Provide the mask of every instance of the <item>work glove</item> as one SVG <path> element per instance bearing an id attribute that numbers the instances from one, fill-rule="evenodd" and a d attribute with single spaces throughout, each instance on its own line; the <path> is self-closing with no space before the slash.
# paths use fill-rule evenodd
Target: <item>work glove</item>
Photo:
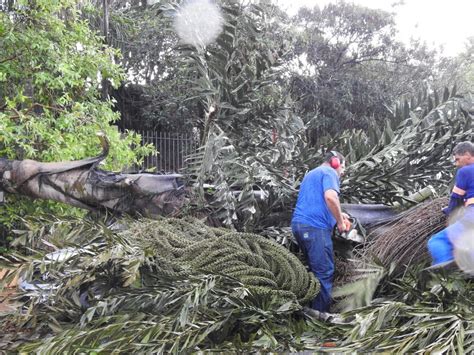
<path id="1" fill-rule="evenodd" d="M 442 209 L 442 211 L 445 215 L 449 217 L 456 209 L 462 206 L 463 206 L 464 200 L 463 201 L 463 196 L 459 195 L 458 194 L 453 192 L 450 197 L 449 205 L 446 207 Z"/>

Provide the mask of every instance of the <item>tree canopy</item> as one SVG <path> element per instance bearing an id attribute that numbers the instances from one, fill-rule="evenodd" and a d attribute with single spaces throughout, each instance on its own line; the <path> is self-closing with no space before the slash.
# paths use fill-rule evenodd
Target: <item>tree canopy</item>
<path id="1" fill-rule="evenodd" d="M 457 58 L 448 58 L 418 41 L 407 44 L 397 41 L 393 14 L 342 1 L 319 8 L 305 8 L 292 18 L 271 1 L 202 0 L 222 16 L 222 31 L 214 42 L 195 46 L 179 38 L 171 24 L 190 0 L 167 0 L 0 0 L 0 188 L 11 194 L 0 210 L 0 227 L 15 232 L 12 249 L 0 256 L 0 286 L 19 276 L 24 288 L 31 287 L 17 315 L 0 318 L 0 347 L 19 352 L 140 352 L 175 353 L 205 351 L 270 352 L 328 351 L 469 352 L 474 344 L 473 283 L 463 275 L 441 273 L 425 275 L 428 258 L 425 246 L 428 237 L 446 226 L 443 197 L 398 214 L 394 206 L 407 202 L 410 193 L 432 185 L 441 196 L 447 190 L 454 173 L 450 155 L 455 144 L 473 138 L 473 40 Z M 366 236 L 370 242 L 357 249 L 353 260 L 336 257 L 336 281 L 348 284 L 335 293 L 343 324 L 324 322 L 305 307 L 319 290 L 319 284 L 294 252 L 288 225 L 299 184 L 305 173 L 320 163 L 328 150 L 339 150 L 350 161 L 341 188 L 343 202 L 383 203 L 392 220 Z M 143 146 L 134 129 L 193 130 L 201 146 L 187 158 L 185 187 L 176 175 L 127 172 L 154 148 Z M 64 204 L 26 200 L 14 194 L 60 201 L 95 212 L 87 215 Z M 209 22 L 209 13 L 199 13 L 192 22 Z M 95 132 L 101 135 L 104 151 L 100 156 Z M 159 217 L 181 211 L 180 219 Z M 204 221 L 217 223 L 221 228 L 211 228 Z M 95 213 L 103 210 L 125 215 Z"/>
<path id="2" fill-rule="evenodd" d="M 413 188 L 426 185 L 425 175 L 410 175 L 423 164 L 399 169 L 397 164 L 407 164 L 411 152 L 397 155 L 400 161 L 388 158 L 386 172 L 397 172 L 395 186 L 382 176 L 380 192 L 372 195 L 363 180 L 377 175 L 369 161 L 377 154 L 390 154 L 394 146 L 415 144 L 410 129 L 416 116 L 421 145 L 434 140 L 447 130 L 450 120 L 438 120 L 430 140 L 422 140 L 426 122 L 431 122 L 436 112 L 443 112 L 456 121 L 458 136 L 449 144 L 470 136 L 459 132 L 469 128 L 469 103 L 461 103 L 456 96 L 470 88 L 471 48 L 457 58 L 445 58 L 422 43 L 403 44 L 395 39 L 396 30 L 393 14 L 344 2 L 303 9 L 292 18 L 270 1 L 249 2 L 218 1 L 224 20 L 223 31 L 214 43 L 198 49 L 181 43 L 172 26 L 173 18 L 186 2 L 161 0 L 152 3 L 113 1 L 107 3 L 109 29 L 106 46 L 103 37 L 103 4 L 97 1 L 78 4 L 73 1 L 50 2 L 43 0 L 25 4 L 13 1 L 1 4 L 2 58 L 0 62 L 1 121 L 4 126 L 1 144 L 3 155 L 8 159 L 71 160 L 96 155 L 95 130 L 105 131 L 113 147 L 106 162 L 108 168 L 118 169 L 136 162 L 148 149 L 140 147 L 137 135 L 122 135 L 111 124 L 115 123 L 122 129 L 195 130 L 202 146 L 189 160 L 187 174 L 204 206 L 209 203 L 203 185 L 219 186 L 213 193 L 212 212 L 230 224 L 237 223 L 239 228 L 255 228 L 272 214 L 290 210 L 299 181 L 307 169 L 318 164 L 325 151 L 338 148 L 354 162 L 366 161 L 350 172 L 348 182 L 362 182 L 353 200 L 392 203 L 407 195 Z M 113 85 L 112 100 L 101 100 L 99 92 L 106 81 Z M 426 159 L 435 161 L 436 150 L 431 149 Z M 260 191 L 265 198 L 257 200 L 255 191 Z M 452 90 L 454 81 L 459 81 L 458 90 Z M 448 94 L 442 94 L 444 85 L 449 85 Z M 441 181 L 446 184 L 450 177 L 449 172 Z M 452 111 L 451 105 L 461 105 Z"/>
<path id="3" fill-rule="evenodd" d="M 113 123 L 119 118 L 119 114 L 113 111 L 111 101 L 101 101 L 99 93 L 102 78 L 118 86 L 123 79 L 124 72 L 112 59 L 119 55 L 118 51 L 103 44 L 103 40 L 81 17 L 81 9 L 75 1 L 65 0 L 58 1 L 38 0 L 23 2 L 9 2 L 0 10 L 0 156 L 10 159 L 34 159 L 46 162 L 51 161 L 72 160 L 96 155 L 101 151 L 96 136 L 97 131 L 104 131 L 111 142 L 110 158 L 105 165 L 112 169 L 121 169 L 125 166 L 134 164 L 149 148 L 141 147 L 139 137 L 134 134 L 122 135 Z M 8 210 L 2 209 L 6 223 L 15 210 L 34 210 L 40 204 L 25 204 L 20 205 L 10 205 Z"/>

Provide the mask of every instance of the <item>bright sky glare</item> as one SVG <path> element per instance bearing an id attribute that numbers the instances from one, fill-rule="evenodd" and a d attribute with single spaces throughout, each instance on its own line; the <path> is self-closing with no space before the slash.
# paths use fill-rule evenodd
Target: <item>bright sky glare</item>
<path id="1" fill-rule="evenodd" d="M 406 0 L 402 1 L 390 0 L 346 0 L 362 6 L 382 9 L 396 14 L 396 20 L 399 33 L 399 39 L 403 41 L 408 42 L 411 37 L 420 39 L 433 47 L 443 46 L 445 55 L 454 56 L 460 53 L 465 49 L 465 45 L 467 38 L 474 36 L 474 26 L 472 25 L 474 13 L 474 0 Z M 282 8 L 287 10 L 292 15 L 296 13 L 301 6 L 312 7 L 316 5 L 322 8 L 329 3 L 336 2 L 336 0 L 276 0 Z M 396 3 L 404 3 L 400 5 L 392 6 Z"/>

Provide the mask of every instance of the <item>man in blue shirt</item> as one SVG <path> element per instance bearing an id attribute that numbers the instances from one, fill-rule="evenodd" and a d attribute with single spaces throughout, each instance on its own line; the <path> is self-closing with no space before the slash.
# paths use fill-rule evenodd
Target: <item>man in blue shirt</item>
<path id="1" fill-rule="evenodd" d="M 339 200 L 340 177 L 344 172 L 345 166 L 344 157 L 338 152 L 332 151 L 326 155 L 324 163 L 306 174 L 301 184 L 299 193 L 291 224 L 293 234 L 307 259 L 310 269 L 320 281 L 321 289 L 319 293 L 312 303 L 312 308 L 322 312 L 328 312 L 330 307 L 332 287 L 332 282 L 334 271 L 333 246 L 331 237 L 333 228 L 336 224 L 340 232 L 344 232 L 346 215 L 342 213 Z"/>
<path id="2" fill-rule="evenodd" d="M 459 168 L 456 174 L 455 181 L 455 185 L 452 191 L 450 198 L 449 206 L 442 211 L 450 218 L 453 214 L 460 206 L 465 206 L 461 218 L 430 238 L 428 242 L 428 248 L 431 254 L 433 261 L 432 265 L 435 267 L 449 264 L 454 261 L 453 252 L 453 247 L 456 243 L 457 239 L 466 233 L 473 233 L 474 229 L 474 144 L 470 142 L 461 142 L 454 148 L 453 153 L 455 161 L 455 165 Z"/>

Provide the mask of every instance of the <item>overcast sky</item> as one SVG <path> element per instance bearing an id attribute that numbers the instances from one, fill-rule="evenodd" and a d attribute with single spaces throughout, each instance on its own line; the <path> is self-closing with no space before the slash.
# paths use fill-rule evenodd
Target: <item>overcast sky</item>
<path id="1" fill-rule="evenodd" d="M 408 42 L 410 37 L 419 38 L 431 45 L 436 46 L 443 45 L 445 55 L 456 55 L 465 49 L 466 38 L 474 36 L 474 0 L 403 0 L 404 4 L 393 7 L 392 4 L 402 2 L 394 0 L 347 0 L 351 2 L 364 6 L 372 8 L 378 8 L 396 13 L 396 20 L 399 32 L 400 39 Z M 314 7 L 317 3 L 321 8 L 328 3 L 336 2 L 336 0 L 276 0 L 282 8 L 287 9 L 290 14 L 295 14 L 300 6 Z"/>

